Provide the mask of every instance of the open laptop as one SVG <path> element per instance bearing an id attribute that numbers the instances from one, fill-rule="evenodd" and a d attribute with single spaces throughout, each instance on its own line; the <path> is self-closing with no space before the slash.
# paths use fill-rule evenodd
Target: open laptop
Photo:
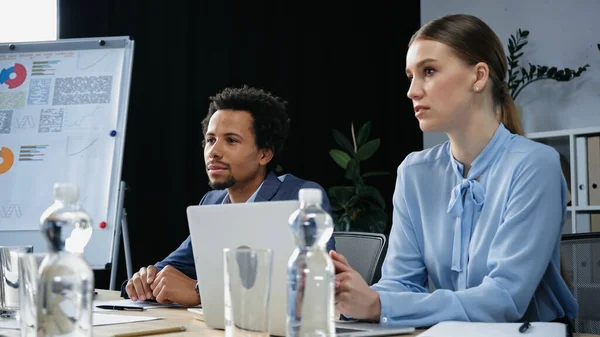
<path id="1" fill-rule="evenodd" d="M 189 227 L 205 322 L 209 328 L 224 329 L 224 265 L 223 248 L 236 248 L 244 245 L 253 248 L 269 248 L 273 250 L 273 263 L 269 313 L 270 317 L 270 335 L 286 336 L 287 294 L 287 263 L 295 247 L 293 236 L 288 224 L 289 217 L 299 206 L 299 201 L 281 201 L 191 206 L 187 208 L 187 214 Z M 336 322 L 336 335 L 343 337 L 398 335 L 414 332 L 414 328 L 393 328 L 371 323 L 349 322 Z"/>

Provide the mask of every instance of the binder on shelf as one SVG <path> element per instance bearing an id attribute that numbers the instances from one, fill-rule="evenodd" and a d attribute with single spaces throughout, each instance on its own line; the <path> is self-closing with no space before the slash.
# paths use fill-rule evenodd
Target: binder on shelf
<path id="1" fill-rule="evenodd" d="M 588 206 L 588 197 L 589 193 L 588 188 L 588 167 L 587 158 L 588 154 L 587 147 L 587 141 L 586 137 L 580 136 L 575 138 L 576 171 L 577 201 L 577 206 Z"/>
<path id="2" fill-rule="evenodd" d="M 562 234 L 569 234 L 574 233 L 573 230 L 573 220 L 572 218 L 574 213 L 570 211 L 568 211 L 566 215 L 565 222 L 564 221 L 563 227 Z"/>
<path id="3" fill-rule="evenodd" d="M 592 232 L 600 232 L 600 213 L 591 213 L 590 216 L 590 228 Z M 600 268 L 598 268 L 599 270 L 600 272 Z"/>
<path id="4" fill-rule="evenodd" d="M 585 212 L 581 213 L 577 213 L 575 214 L 576 218 L 576 233 L 587 233 L 591 231 L 591 222 L 590 213 L 586 213 Z"/>
<path id="5" fill-rule="evenodd" d="M 591 136 L 587 138 L 587 157 L 588 167 L 587 165 L 588 173 L 588 192 L 589 190 L 588 201 L 589 205 L 600 205 L 600 136 Z"/>

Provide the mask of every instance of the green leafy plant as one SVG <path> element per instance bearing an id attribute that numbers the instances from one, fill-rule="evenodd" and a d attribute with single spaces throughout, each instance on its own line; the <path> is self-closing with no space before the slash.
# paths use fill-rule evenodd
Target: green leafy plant
<path id="1" fill-rule="evenodd" d="M 371 121 L 364 123 L 356 136 L 353 123 L 351 125 L 352 142 L 338 130 L 333 129 L 333 138 L 342 149 L 332 149 L 329 153 L 332 158 L 344 171 L 344 178 L 352 182 L 351 186 L 336 186 L 329 188 L 328 193 L 331 202 L 336 231 L 344 231 L 381 232 L 385 230 L 388 218 L 385 211 L 386 205 L 384 200 L 378 189 L 365 183 L 365 178 L 390 174 L 386 172 L 370 172 L 361 174 L 360 163 L 372 157 L 380 146 L 380 138 L 368 140 L 371 130 Z"/>
<path id="2" fill-rule="evenodd" d="M 580 76 L 589 67 L 589 63 L 575 70 L 567 68 L 561 69 L 543 65 L 536 65 L 529 63 L 527 67 L 519 66 L 519 58 L 524 54 L 522 48 L 527 45 L 528 41 L 529 31 L 518 29 L 516 35 L 510 35 L 508 47 L 509 55 L 507 56 L 508 62 L 508 86 L 511 97 L 515 100 L 523 89 L 530 84 L 540 80 L 551 79 L 556 81 L 565 82 Z"/>

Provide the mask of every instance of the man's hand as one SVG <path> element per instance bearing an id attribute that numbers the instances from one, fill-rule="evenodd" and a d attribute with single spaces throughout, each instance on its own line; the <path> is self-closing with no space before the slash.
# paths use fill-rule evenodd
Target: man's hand
<path id="1" fill-rule="evenodd" d="M 148 300 L 153 298 L 152 291 L 150 287 L 158 271 L 156 267 L 151 265 L 147 267 L 142 267 L 139 271 L 135 273 L 129 281 L 128 281 L 125 289 L 130 299 L 134 301 L 141 300 L 141 301 Z"/>
<path id="2" fill-rule="evenodd" d="M 167 266 L 158 273 L 154 281 L 150 286 L 153 292 L 153 295 L 159 303 L 176 303 L 185 306 L 194 306 L 199 304 L 200 300 L 195 288 L 197 282 L 184 274 L 172 266 Z"/>
<path id="3" fill-rule="evenodd" d="M 342 255 L 332 250 L 330 254 L 334 264 L 336 273 L 335 287 L 336 291 L 335 300 L 337 310 L 342 314 L 353 318 L 379 321 L 381 309 L 381 305 L 378 293 L 371 289 L 359 273 L 351 268 L 346 258 Z"/>

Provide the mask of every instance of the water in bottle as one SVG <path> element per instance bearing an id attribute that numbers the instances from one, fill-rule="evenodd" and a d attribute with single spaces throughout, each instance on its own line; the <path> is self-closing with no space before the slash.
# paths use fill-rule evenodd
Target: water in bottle
<path id="1" fill-rule="evenodd" d="M 333 263 L 325 247 L 333 232 L 333 221 L 331 217 L 322 207 L 323 192 L 319 189 L 301 189 L 299 193 L 300 208 L 291 215 L 289 224 L 293 233 L 297 247 L 292 254 L 288 263 L 288 306 L 287 323 L 287 337 L 335 336 L 334 313 L 334 299 L 335 271 Z"/>
<path id="2" fill-rule="evenodd" d="M 38 283 L 37 306 L 37 337 L 44 337 L 57 336 L 66 337 L 92 337 L 92 324 L 94 281 L 94 274 L 83 255 L 84 248 L 92 235 L 92 223 L 88 214 L 79 204 L 79 190 L 76 185 L 68 184 L 54 184 L 54 202 L 41 216 L 41 231 L 47 242 L 49 253 L 40 266 L 40 278 Z"/>

